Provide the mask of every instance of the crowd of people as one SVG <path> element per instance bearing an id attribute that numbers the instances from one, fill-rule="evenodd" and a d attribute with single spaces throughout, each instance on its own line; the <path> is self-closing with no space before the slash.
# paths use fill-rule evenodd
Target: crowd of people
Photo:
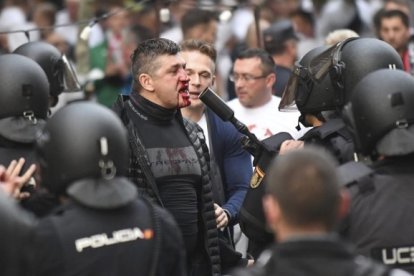
<path id="1" fill-rule="evenodd" d="M 414 206 L 413 174 L 411 168 L 414 162 L 414 101 L 412 3 L 406 0 L 329 0 L 325 1 L 273 0 L 181 0 L 165 3 L 161 1 L 39 1 L 12 0 L 4 2 L 0 15 L 0 217 L 3 222 L 0 231 L 4 245 L 0 249 L 0 275 L 163 275 L 176 276 L 263 275 L 411 275 L 414 271 L 411 213 Z M 217 102 L 205 100 L 204 93 L 212 93 Z M 231 109 L 215 108 L 212 104 L 225 104 Z"/>

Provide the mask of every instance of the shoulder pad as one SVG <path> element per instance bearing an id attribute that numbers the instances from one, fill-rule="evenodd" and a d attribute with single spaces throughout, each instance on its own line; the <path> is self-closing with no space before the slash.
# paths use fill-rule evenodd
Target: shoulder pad
<path id="1" fill-rule="evenodd" d="M 351 161 L 342 165 L 337 168 L 337 172 L 339 179 L 340 186 L 343 187 L 345 186 L 348 187 L 359 182 L 357 181 L 359 180 L 374 173 L 374 171 L 364 163 Z"/>
<path id="2" fill-rule="evenodd" d="M 273 150 L 279 150 L 282 143 L 286 140 L 292 140 L 294 139 L 289 133 L 285 132 L 280 132 L 267 138 L 263 140 L 262 141 L 262 142 L 268 149 Z"/>
<path id="3" fill-rule="evenodd" d="M 334 133 L 336 133 L 341 129 L 345 127 L 345 126 L 344 122 L 340 119 L 331 119 L 326 122 L 321 126 L 318 128 L 319 132 L 318 130 L 321 139 L 323 139 L 330 135 Z"/>

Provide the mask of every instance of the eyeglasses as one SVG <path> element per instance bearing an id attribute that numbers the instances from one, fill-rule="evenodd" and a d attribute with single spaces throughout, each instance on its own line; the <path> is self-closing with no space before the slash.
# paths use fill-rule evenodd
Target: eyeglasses
<path id="1" fill-rule="evenodd" d="M 233 82 L 235 82 L 241 79 L 247 82 L 249 82 L 255 80 L 265 78 L 268 76 L 266 75 L 258 76 L 254 76 L 247 74 L 240 74 L 242 75 L 236 74 L 230 74 L 229 76 L 229 80 Z"/>

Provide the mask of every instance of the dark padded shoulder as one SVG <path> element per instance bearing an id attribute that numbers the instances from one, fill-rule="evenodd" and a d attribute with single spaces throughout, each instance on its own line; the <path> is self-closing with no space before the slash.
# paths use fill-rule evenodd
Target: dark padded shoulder
<path id="1" fill-rule="evenodd" d="M 279 150 L 282 143 L 286 140 L 292 140 L 293 138 L 289 133 L 285 132 L 280 132 L 265 139 L 261 142 L 270 150 L 275 150 L 275 151 Z"/>
<path id="2" fill-rule="evenodd" d="M 318 139 L 322 140 L 331 135 L 335 133 L 336 133 L 340 135 L 344 134 L 340 130 L 344 128 L 345 128 L 345 126 L 344 122 L 340 119 L 331 119 L 326 122 L 322 125 L 318 127 L 316 127 L 307 132 L 300 140 L 307 141 L 309 141 L 313 139 Z"/>
<path id="3" fill-rule="evenodd" d="M 348 187 L 359 182 L 357 181 L 374 173 L 374 171 L 364 163 L 351 161 L 351 162 L 346 163 L 338 167 L 337 170 L 340 185 Z"/>

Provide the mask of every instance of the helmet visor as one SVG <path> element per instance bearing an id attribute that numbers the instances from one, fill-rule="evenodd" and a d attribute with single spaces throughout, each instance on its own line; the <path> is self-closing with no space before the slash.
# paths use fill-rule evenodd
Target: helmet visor
<path id="1" fill-rule="evenodd" d="M 64 87 L 63 92 L 77 92 L 81 91 L 81 86 L 78 80 L 74 69 L 71 63 L 70 63 L 65 55 L 62 56 L 63 66 L 63 83 Z"/>
<path id="2" fill-rule="evenodd" d="M 313 58 L 310 62 L 309 68 L 309 72 L 310 76 L 314 81 L 319 82 L 328 74 L 335 62 L 335 58 L 337 55 L 341 46 L 341 42 L 337 44 L 325 50 L 325 51 L 318 55 Z"/>
<path id="3" fill-rule="evenodd" d="M 295 65 L 295 66 L 289 79 L 282 96 L 279 106 L 279 110 L 282 111 L 295 111 L 297 110 L 296 103 L 295 101 L 299 83 L 300 79 L 301 70 L 305 69 L 299 65 Z"/>

